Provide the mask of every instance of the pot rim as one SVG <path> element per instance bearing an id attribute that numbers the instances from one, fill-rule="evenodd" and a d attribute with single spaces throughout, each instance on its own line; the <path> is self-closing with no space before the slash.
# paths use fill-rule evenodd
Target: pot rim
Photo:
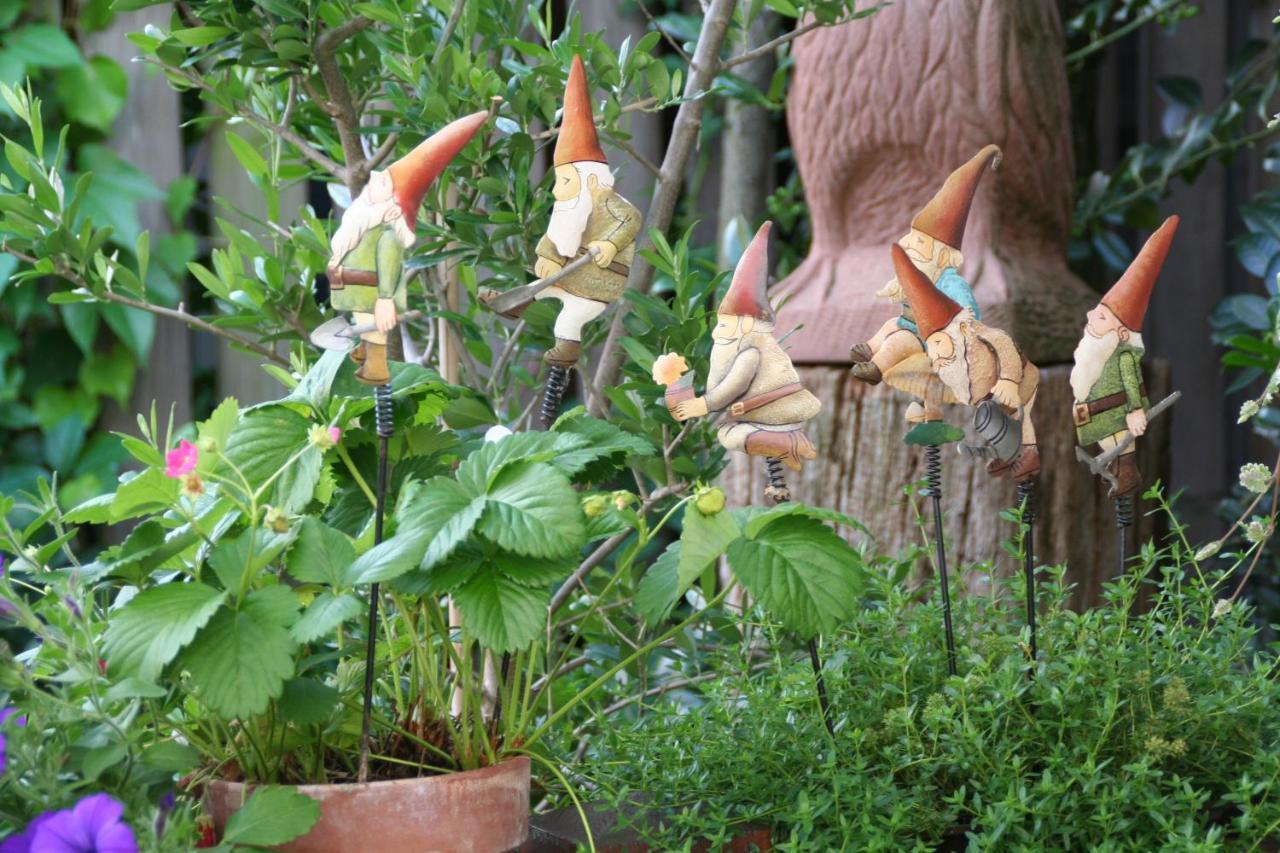
<path id="1" fill-rule="evenodd" d="M 530 771 L 531 759 L 526 755 L 514 755 L 495 764 L 470 770 L 402 779 L 382 780 L 360 783 L 312 783 L 296 785 L 275 785 L 264 783 L 212 779 L 207 782 L 208 787 L 220 786 L 233 793 L 244 788 L 271 787 L 285 787 L 294 789 L 303 794 L 327 792 L 338 790 L 355 792 L 387 790 L 398 787 L 445 784 L 460 777 L 473 779 L 512 774 L 523 775 Z"/>

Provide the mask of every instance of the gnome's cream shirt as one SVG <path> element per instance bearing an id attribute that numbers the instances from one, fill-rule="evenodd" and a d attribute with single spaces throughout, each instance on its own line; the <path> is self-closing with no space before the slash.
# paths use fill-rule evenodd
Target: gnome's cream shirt
<path id="1" fill-rule="evenodd" d="M 705 398 L 709 411 L 722 411 L 736 401 L 752 398 L 798 382 L 799 376 L 786 353 L 769 331 L 754 330 L 731 343 L 714 345 Z M 816 416 L 821 407 L 820 401 L 808 390 L 802 389 L 746 413 L 738 422 L 773 426 L 798 425 Z"/>

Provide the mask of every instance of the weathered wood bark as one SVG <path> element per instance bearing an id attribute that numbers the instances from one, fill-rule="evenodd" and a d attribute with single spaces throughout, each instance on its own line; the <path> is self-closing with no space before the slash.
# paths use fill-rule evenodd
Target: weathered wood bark
<path id="1" fill-rule="evenodd" d="M 171 11 L 169 4 L 117 14 L 106 29 L 84 36 L 85 55 L 103 54 L 120 64 L 128 80 L 128 97 L 105 143 L 124 160 L 143 169 L 157 186 L 164 189 L 183 172 L 179 97 L 161 74 L 149 73 L 149 67 L 132 61 L 138 51 L 126 38 L 128 33 L 142 31 L 148 24 L 168 28 Z M 191 421 L 191 329 L 179 323 L 158 319 L 148 365 L 142 365 L 134 385 L 129 412 L 107 411 L 107 427 L 131 432 L 136 428 L 133 411 L 148 411 L 154 400 L 158 412 L 166 414 L 172 405 L 176 424 Z M 152 241 L 170 229 L 163 201 L 150 201 L 139 204 L 139 220 L 143 228 L 152 232 Z"/>
<path id="2" fill-rule="evenodd" d="M 843 367 L 815 366 L 800 369 L 802 382 L 824 402 L 824 408 L 807 431 L 819 450 L 819 460 L 788 480 L 795 499 L 835 508 L 863 521 L 874 535 L 878 551 L 891 554 L 912 543 L 926 544 L 915 514 L 928 511 L 926 506 L 914 507 L 903 491 L 906 485 L 923 477 L 923 450 L 905 444 L 903 416 L 909 399 L 881 385 L 873 389 L 856 380 Z M 1056 428 L 1050 441 L 1041 436 L 1042 470 L 1036 536 L 1038 561 L 1045 565 L 1067 563 L 1074 607 L 1096 604 L 1103 584 L 1115 574 L 1118 547 L 1112 501 L 1106 497 L 1106 486 L 1075 458 L 1074 436 Z M 1001 575 L 1012 575 L 1021 569 L 999 546 L 1014 535 L 1013 527 L 999 516 L 1015 502 L 1013 481 L 988 477 L 980 463 L 944 449 L 943 499 L 950 558 L 959 578 L 956 583 L 975 595 L 989 592 L 990 575 L 971 566 L 989 560 Z M 734 504 L 761 504 L 766 483 L 762 462 L 736 455 L 720 480 Z M 1036 412 L 1045 422 L 1070 424 L 1069 366 L 1043 369 Z M 1139 445 L 1139 463 L 1148 482 L 1167 477 L 1169 418 L 1157 418 Z M 1147 364 L 1147 387 L 1153 400 L 1162 399 L 1169 389 L 1168 365 L 1157 362 Z M 1158 532 L 1158 520 L 1140 515 L 1129 542 L 1144 541 Z M 947 421 L 967 428 L 971 409 L 948 407 Z M 927 519 L 926 536 L 931 534 L 932 522 Z"/>

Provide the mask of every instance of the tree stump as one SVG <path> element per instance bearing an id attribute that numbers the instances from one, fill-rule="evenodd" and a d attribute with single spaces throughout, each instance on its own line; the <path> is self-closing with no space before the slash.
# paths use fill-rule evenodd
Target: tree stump
<path id="1" fill-rule="evenodd" d="M 902 442 L 908 428 L 903 417 L 910 398 L 884 386 L 868 387 L 840 366 L 799 367 L 802 382 L 825 402 L 822 412 L 810 423 L 809 436 L 817 446 L 820 457 L 799 474 L 789 473 L 788 482 L 796 500 L 834 508 L 864 522 L 874 536 L 876 550 L 890 555 L 913 543 L 931 547 L 932 522 L 926 514 L 923 534 L 916 514 L 927 510 L 922 497 L 913 508 L 904 487 L 924 477 L 924 451 Z M 1040 565 L 1067 564 L 1072 607 L 1088 607 L 1098 602 L 1103 584 L 1116 575 L 1118 535 L 1106 484 L 1076 459 L 1068 365 L 1043 369 L 1035 413 L 1042 464 L 1035 527 L 1037 559 Z M 999 514 L 1016 503 L 1013 481 L 988 477 L 980 461 L 963 457 L 950 444 L 944 450 L 943 490 L 944 524 L 956 586 L 971 594 L 988 594 L 990 575 L 973 564 L 991 563 L 1002 577 L 1016 574 L 1022 567 L 999 546 L 1017 533 Z M 764 504 L 765 471 L 759 460 L 736 455 L 719 480 L 734 504 Z M 1147 483 L 1166 478 L 1169 415 L 1155 419 L 1139 444 L 1139 463 Z M 1130 554 L 1164 527 L 1159 519 L 1143 514 L 1152 508 L 1140 501 L 1130 538 Z M 1146 381 L 1152 403 L 1169 394 L 1169 370 L 1163 361 L 1147 360 Z M 961 428 L 969 427 L 971 409 L 953 405 L 946 410 L 947 421 Z"/>

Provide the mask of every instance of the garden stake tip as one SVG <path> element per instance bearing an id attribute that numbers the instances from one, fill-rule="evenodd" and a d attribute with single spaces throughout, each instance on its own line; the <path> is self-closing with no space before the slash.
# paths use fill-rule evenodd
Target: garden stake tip
<path id="1" fill-rule="evenodd" d="M 1029 479 L 1017 483 L 1017 501 L 1022 510 L 1022 520 L 1027 526 L 1024 541 L 1024 565 L 1027 624 L 1029 629 L 1029 661 L 1028 678 L 1034 678 L 1038 654 L 1036 615 L 1035 558 L 1034 543 L 1034 524 L 1036 516 L 1036 479 Z"/>
<path id="2" fill-rule="evenodd" d="M 383 541 L 384 532 L 385 500 L 388 478 L 388 450 L 389 440 L 393 432 L 393 403 L 390 384 L 374 386 L 374 399 L 375 426 L 378 437 L 378 470 L 377 474 L 374 537 L 375 546 Z M 380 586 L 375 583 L 370 585 L 366 646 L 361 735 L 357 781 L 362 783 L 368 781 L 369 767 L 371 716 Z"/>
<path id="3" fill-rule="evenodd" d="M 926 445 L 926 488 L 922 493 L 932 498 L 935 529 L 936 558 L 942 598 L 944 629 L 949 676 L 957 675 L 957 666 L 947 568 L 941 503 L 942 499 L 941 480 L 942 465 L 940 447 L 935 444 Z"/>

